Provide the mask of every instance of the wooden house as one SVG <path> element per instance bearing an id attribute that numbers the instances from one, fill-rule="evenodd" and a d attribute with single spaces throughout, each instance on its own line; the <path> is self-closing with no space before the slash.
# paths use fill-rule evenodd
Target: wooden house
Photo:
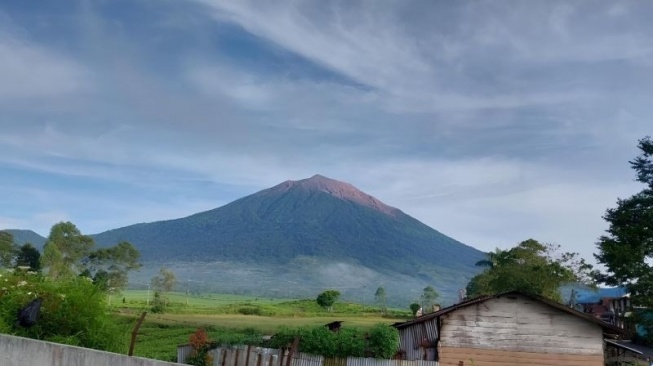
<path id="1" fill-rule="evenodd" d="M 438 360 L 441 366 L 456 365 L 492 366 L 501 365 L 528 365 L 532 366 L 549 365 L 603 366 L 605 357 L 604 334 L 615 335 L 623 333 L 622 329 L 601 320 L 540 296 L 513 291 L 490 296 L 485 296 L 465 301 L 460 303 L 397 325 L 400 335 L 400 352 L 408 360 Z"/>

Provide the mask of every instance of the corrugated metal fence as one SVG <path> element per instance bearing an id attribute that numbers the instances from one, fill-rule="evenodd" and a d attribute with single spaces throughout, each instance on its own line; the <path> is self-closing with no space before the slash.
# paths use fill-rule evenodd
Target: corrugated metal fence
<path id="1" fill-rule="evenodd" d="M 214 366 L 287 366 L 287 361 L 288 353 L 278 349 L 271 349 L 258 347 L 238 346 L 226 348 L 217 348 L 211 351 Z M 438 366 L 438 362 L 432 361 L 415 361 L 350 357 L 348 358 L 326 358 L 322 356 L 313 355 L 302 353 L 298 353 L 293 355 L 290 366 Z M 178 346 L 178 362 L 183 364 L 192 351 L 190 345 Z"/>

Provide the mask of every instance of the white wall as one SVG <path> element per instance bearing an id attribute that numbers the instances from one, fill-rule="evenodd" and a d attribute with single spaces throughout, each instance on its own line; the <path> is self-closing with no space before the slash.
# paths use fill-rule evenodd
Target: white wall
<path id="1" fill-rule="evenodd" d="M 123 355 L 59 344 L 0 334 L 0 365 L 5 366 L 171 366 L 180 364 Z"/>

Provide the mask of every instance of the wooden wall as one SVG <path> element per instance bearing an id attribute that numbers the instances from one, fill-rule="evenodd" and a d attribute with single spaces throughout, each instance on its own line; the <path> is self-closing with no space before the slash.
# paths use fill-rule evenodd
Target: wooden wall
<path id="1" fill-rule="evenodd" d="M 519 352 L 499 350 L 472 348 L 456 348 L 442 347 L 440 350 L 441 354 L 439 366 L 459 366 L 462 360 L 464 366 L 562 366 L 604 366 L 604 360 L 603 355 L 584 355 L 560 354 Z"/>
<path id="2" fill-rule="evenodd" d="M 456 310 L 442 316 L 442 323 L 440 345 L 440 365 L 459 365 L 459 361 L 464 361 L 466 365 L 472 365 L 469 360 L 475 355 L 478 359 L 473 361 L 475 366 L 490 365 L 576 365 L 580 366 L 593 365 L 602 366 L 604 357 L 602 328 L 598 325 L 532 299 L 519 295 L 507 295 L 500 298 L 495 298 Z"/>

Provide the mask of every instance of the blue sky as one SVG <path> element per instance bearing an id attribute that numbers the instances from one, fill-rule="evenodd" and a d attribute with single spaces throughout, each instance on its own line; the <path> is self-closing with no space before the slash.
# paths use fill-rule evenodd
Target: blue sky
<path id="1" fill-rule="evenodd" d="M 302 179 L 317 173 L 348 182 L 454 238 L 483 250 L 509 247 L 527 238 L 556 243 L 590 259 L 596 239 L 607 228 L 600 216 L 617 201 L 639 190 L 627 161 L 637 155 L 636 140 L 653 132 L 653 2 L 563 1 L 530 2 L 518 1 L 282 1 L 174 0 L 96 1 L 60 1 L 0 2 L 0 228 L 28 228 L 46 236 L 52 223 L 71 219 L 86 234 L 132 224 L 175 218 L 210 209 L 289 179 Z"/>

